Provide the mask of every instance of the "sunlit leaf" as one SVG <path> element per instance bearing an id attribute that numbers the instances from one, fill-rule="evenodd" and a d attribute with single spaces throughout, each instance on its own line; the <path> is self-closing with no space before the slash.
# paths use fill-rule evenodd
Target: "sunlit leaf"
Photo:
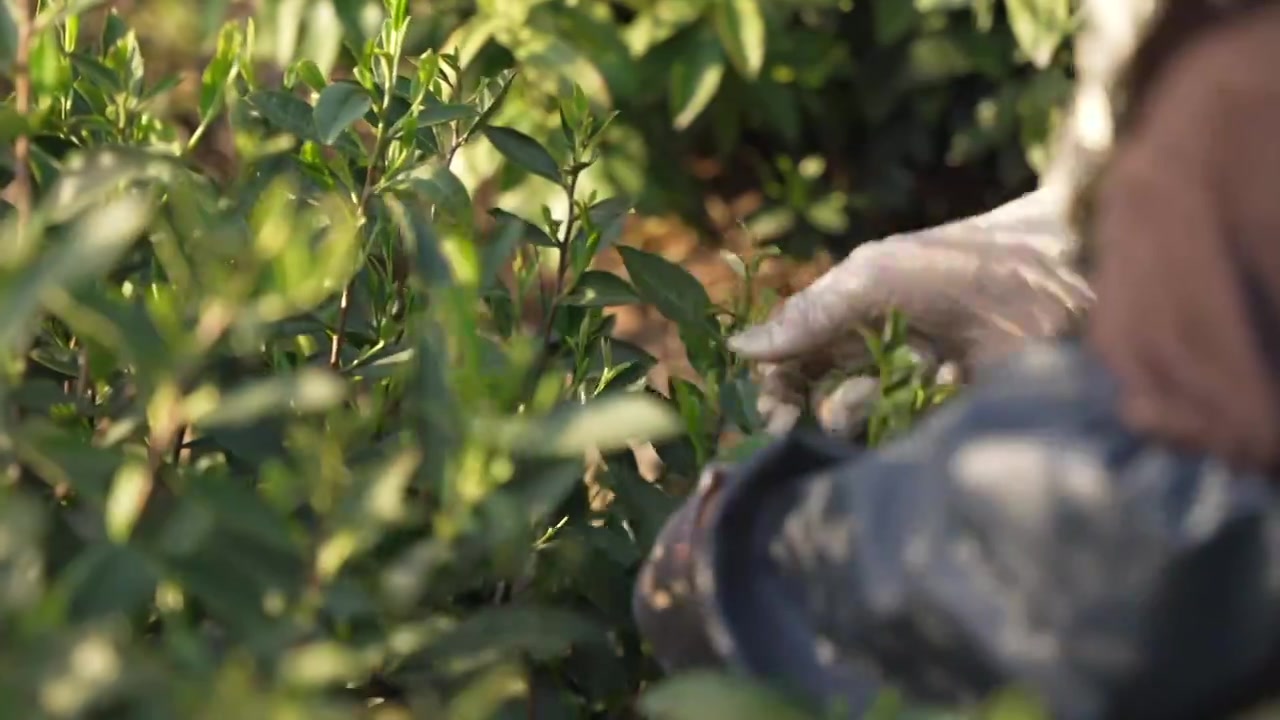
<path id="1" fill-rule="evenodd" d="M 343 399 L 347 393 L 345 383 L 337 376 L 325 370 L 311 368 L 291 374 L 284 374 L 247 383 L 224 394 L 213 391 L 196 393 L 188 401 L 190 418 L 193 424 L 205 429 L 247 424 L 269 414 L 320 411 L 330 408 Z"/>
<path id="2" fill-rule="evenodd" d="M 738 676 L 706 671 L 694 671 L 664 680 L 644 694 L 640 701 L 640 709 L 650 720 L 702 720 L 709 717 L 719 717 L 746 720 L 817 720 L 808 713 L 793 707 L 773 692 L 752 681 Z"/>
<path id="3" fill-rule="evenodd" d="M 725 51 L 737 71 L 749 80 L 757 79 L 764 64 L 766 49 L 766 27 L 759 0 L 719 0 L 712 4 L 715 27 Z"/>
<path id="4" fill-rule="evenodd" d="M 1071 10 L 1070 0 L 1004 0 L 1011 28 L 1020 48 L 1037 68 L 1047 68 L 1070 28 Z"/>
<path id="5" fill-rule="evenodd" d="M 710 104 L 719 90 L 726 69 L 725 58 L 719 45 L 704 40 L 689 44 L 684 54 L 676 60 L 671 72 L 669 97 L 673 115 L 673 126 L 680 131 L 688 128 Z"/>
<path id="6" fill-rule="evenodd" d="M 603 395 L 583 405 L 567 406 L 536 422 L 528 422 L 516 417 L 499 421 L 482 421 L 478 428 L 497 443 L 518 452 L 534 456 L 572 457 L 594 449 L 605 453 L 629 447 L 630 443 L 665 440 L 683 431 L 683 424 L 668 404 L 646 394 Z"/>

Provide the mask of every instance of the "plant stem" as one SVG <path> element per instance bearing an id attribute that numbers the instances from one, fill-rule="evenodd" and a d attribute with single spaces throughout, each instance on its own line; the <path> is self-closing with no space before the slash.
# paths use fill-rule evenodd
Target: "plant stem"
<path id="1" fill-rule="evenodd" d="M 575 172 L 570 177 L 567 189 L 569 201 L 569 212 L 563 227 L 559 249 L 560 253 L 558 261 L 553 294 L 550 302 L 546 304 L 545 314 L 539 336 L 541 340 L 536 358 L 530 371 L 524 395 L 528 399 L 536 389 L 538 382 L 550 363 L 552 356 L 552 335 L 554 320 L 569 268 L 571 244 L 577 213 L 575 201 L 579 177 L 579 173 Z"/>
<path id="2" fill-rule="evenodd" d="M 570 178 L 567 189 L 569 204 L 569 212 L 562 230 L 562 238 L 560 243 L 558 263 L 555 278 L 554 291 L 546 312 L 541 335 L 544 348 L 548 348 L 550 343 L 552 327 L 558 302 L 564 289 L 564 283 L 568 273 L 571 256 L 571 244 L 577 218 L 577 209 L 575 203 L 579 173 L 574 173 Z"/>
<path id="3" fill-rule="evenodd" d="M 390 137 L 388 132 L 387 121 L 390 106 L 395 94 L 395 87 L 399 74 L 399 68 L 402 55 L 404 26 L 400 28 L 391 48 L 391 57 L 384 72 L 382 97 L 378 109 L 375 141 L 356 211 L 363 229 L 368 221 L 366 215 L 368 203 L 382 170 L 381 164 L 385 158 Z M 339 313 L 330 351 L 329 364 L 333 370 L 338 368 L 349 312 L 351 291 L 355 280 L 355 276 L 344 286 L 339 302 Z"/>
<path id="4" fill-rule="evenodd" d="M 379 172 L 380 161 L 385 154 L 388 140 L 383 120 L 379 119 L 375 142 L 361 195 L 357 203 L 356 212 L 363 228 L 368 221 L 366 217 L 368 202 L 373 192 Z M 349 314 L 351 292 L 355 281 L 354 276 L 344 287 L 339 300 L 339 312 L 330 351 L 329 366 L 336 370 L 340 363 L 340 354 L 345 338 L 345 332 Z"/>
<path id="5" fill-rule="evenodd" d="M 17 0 L 17 44 L 14 65 L 15 111 L 25 119 L 30 115 L 31 106 L 30 57 L 33 31 L 32 18 L 35 0 Z M 18 247 L 25 250 L 33 196 L 30 171 L 31 140 L 28 132 L 24 131 L 16 138 L 14 148 L 14 173 L 12 201 L 17 213 L 17 227 Z"/>

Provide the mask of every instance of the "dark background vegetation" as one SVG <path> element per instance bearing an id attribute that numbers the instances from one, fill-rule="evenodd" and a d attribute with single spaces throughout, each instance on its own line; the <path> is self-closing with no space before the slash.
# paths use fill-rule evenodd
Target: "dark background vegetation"
<path id="1" fill-rule="evenodd" d="M 0 718 L 779 718 L 808 717 L 764 690 L 723 675 L 663 679 L 630 624 L 629 601 L 635 571 L 661 524 L 705 463 L 762 442 L 750 374 L 723 340 L 861 241 L 987 209 L 1032 187 L 1069 88 L 1074 5 L 1067 0 L 301 0 L 219 1 L 0 0 L 0 188 L 0 471 Z M 889 337 L 881 353 L 883 428 L 902 428 L 932 396 Z M 1036 717 L 1013 699 L 983 717 Z M 888 697 L 880 717 L 935 717 L 900 708 Z"/>

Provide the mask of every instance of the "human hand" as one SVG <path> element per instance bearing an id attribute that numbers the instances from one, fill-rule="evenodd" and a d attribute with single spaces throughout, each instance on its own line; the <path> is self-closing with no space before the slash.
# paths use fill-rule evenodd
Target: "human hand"
<path id="1" fill-rule="evenodd" d="M 831 433 L 853 438 L 861 431 L 879 386 L 865 372 L 873 360 L 861 332 L 878 332 L 892 311 L 898 310 L 908 321 L 908 344 L 925 361 L 957 381 L 1019 349 L 1027 341 L 1061 334 L 1092 305 L 1093 292 L 1070 264 L 1074 241 L 1057 196 L 1043 189 L 1022 196 L 987 213 L 861 245 L 809 287 L 785 301 L 770 319 L 730 339 L 730 348 L 756 364 L 761 378 L 759 407 L 769 431 L 778 434 L 790 429 L 806 407 L 811 407 L 822 426 Z M 834 371 L 851 376 L 828 394 L 819 387 Z"/>

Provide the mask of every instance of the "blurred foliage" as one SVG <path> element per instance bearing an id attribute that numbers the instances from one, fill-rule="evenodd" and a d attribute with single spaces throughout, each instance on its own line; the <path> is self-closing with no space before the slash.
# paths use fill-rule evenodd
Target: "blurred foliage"
<path id="1" fill-rule="evenodd" d="M 616 246 L 633 205 L 670 203 L 685 160 L 709 142 L 725 158 L 755 134 L 782 179 L 768 186 L 778 202 L 830 236 L 842 234 L 824 213 L 894 197 L 886 176 L 839 191 L 839 172 L 792 159 L 821 149 L 841 173 L 879 163 L 850 142 L 873 128 L 889 168 L 937 150 L 940 136 L 959 137 L 945 109 L 974 77 L 1011 93 L 965 165 L 1023 153 L 1009 137 L 1040 138 L 1049 104 L 1026 65 L 1057 63 L 1062 31 L 1039 24 L 1055 0 L 1024 7 L 1018 44 L 982 3 L 936 3 L 876 12 L 821 2 L 656 2 L 637 7 L 503 0 L 475 4 L 276 0 L 255 7 L 159 2 L 110 10 L 94 0 L 0 0 L 0 69 L 11 85 L 0 111 L 4 205 L 0 225 L 0 663 L 0 718 L 504 718 L 781 716 L 768 701 L 745 707 L 731 677 L 677 678 L 637 700 L 658 674 L 630 623 L 632 575 L 666 516 L 702 465 L 720 455 L 725 431 L 759 441 L 752 381 L 723 338 L 767 310 L 748 292 L 765 254 L 729 258 L 748 291 L 722 308 L 687 271 L 655 254 L 619 246 L 628 279 L 592 267 L 598 253 Z M 700 383 L 674 380 L 668 398 L 647 384 L 653 357 L 612 335 L 610 307 L 647 303 L 675 322 Z M 937 398 L 896 348 L 897 324 L 873 341 L 886 391 L 875 431 L 886 438 Z M 657 479 L 643 478 L 631 445 L 651 441 L 665 466 Z M 881 70 L 851 50 L 868 31 L 880 38 Z M 200 155 L 219 136 L 235 162 L 216 171 Z M 489 177 L 501 179 L 497 207 L 480 197 Z M 875 113 L 840 95 L 881 96 Z M 543 309 L 532 324 L 520 310 L 531 300 Z"/>
<path id="2" fill-rule="evenodd" d="M 1071 87 L 1069 37 L 1076 23 L 1075 0 L 411 0 L 405 52 L 455 51 L 471 80 L 518 66 L 522 77 L 495 120 L 552 143 L 559 131 L 553 98 L 573 82 L 585 89 L 597 111 L 618 110 L 621 116 L 600 139 L 604 158 L 584 176 L 584 188 L 633 198 L 641 213 L 678 211 L 714 241 L 724 228 L 707 218 L 704 198 L 760 191 L 764 205 L 741 218 L 752 237 L 803 255 L 823 245 L 842 252 L 861 241 L 986 209 L 1030 187 L 1047 158 L 1046 146 Z M 324 73 L 353 64 L 339 33 L 357 48 L 378 32 L 377 0 L 257 0 L 255 58 L 284 67 L 296 57 L 309 58 Z M 237 1 L 206 0 L 199 15 L 173 0 L 132 0 L 141 28 L 160 52 L 188 56 L 230 11 L 250 12 Z M 473 192 L 498 172 L 501 205 L 534 214 L 544 202 L 562 203 L 554 188 L 501 168 L 501 157 L 492 147 L 468 147 L 457 162 L 458 175 Z"/>

